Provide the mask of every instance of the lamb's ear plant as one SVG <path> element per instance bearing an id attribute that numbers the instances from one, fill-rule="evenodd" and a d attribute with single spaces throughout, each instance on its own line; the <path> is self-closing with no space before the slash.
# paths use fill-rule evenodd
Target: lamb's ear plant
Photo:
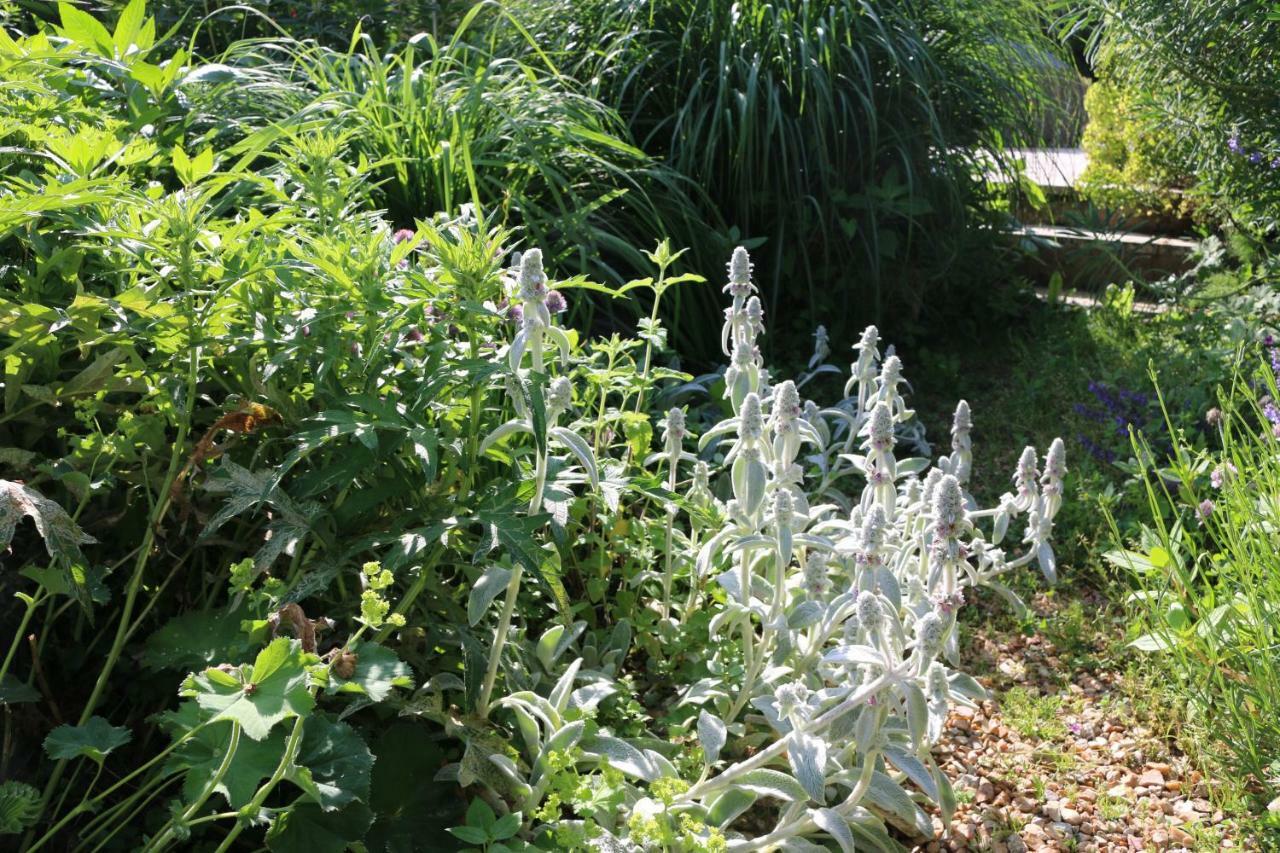
<path id="1" fill-rule="evenodd" d="M 673 493 L 692 466 L 679 538 L 671 514 L 661 539 L 667 551 L 657 587 L 659 612 L 681 623 L 703 604 L 706 583 L 720 590 L 710 597 L 712 654 L 704 677 L 673 686 L 671 718 L 694 736 L 699 747 L 691 757 L 650 736 L 620 736 L 595 721 L 601 702 L 620 692 L 612 676 L 573 656 L 577 632 L 557 627 L 537 642 L 535 654 L 547 676 L 486 706 L 520 733 L 520 754 L 470 748 L 456 778 L 481 785 L 534 821 L 530 839 L 660 850 L 776 850 L 827 838 L 844 849 L 895 849 L 891 829 L 918 838 L 932 835 L 931 823 L 909 789 L 934 802 L 949 821 L 956 795 L 930 754 L 952 703 L 971 703 L 984 693 L 959 667 L 956 614 L 969 588 L 992 587 L 1017 601 L 998 579 L 1033 562 L 1053 581 L 1055 566 L 1050 539 L 1066 473 L 1062 441 L 1053 441 L 1039 473 L 1035 451 L 1028 448 L 1015 475 L 1017 490 L 989 509 L 978 508 L 966 489 L 972 469 L 972 415 L 964 401 L 956 408 L 950 453 L 929 469 L 927 459 L 898 460 L 893 451 L 915 416 L 902 397 L 901 363 L 893 355 L 881 358 L 874 328 L 862 336 L 844 402 L 827 409 L 805 402 L 793 381 L 771 382 L 757 347 L 764 323 L 746 252 L 738 249 L 729 266 L 730 307 L 721 336 L 730 360 L 723 391 L 733 414 L 700 437 L 698 460 L 684 448 L 689 424 L 678 407 L 665 415 L 662 448 L 645 461 L 660 466 Z M 777 801 L 768 830 L 745 836 L 734 823 L 760 799 Z M 1022 553 L 1007 554 L 1001 546 L 1013 518 L 1027 517 Z M 730 499 L 722 504 L 712 496 L 716 470 Z M 861 493 L 839 494 L 836 485 L 857 477 Z M 616 810 L 593 809 L 593 790 Z M 676 538 L 697 548 L 670 553 Z M 683 597 L 673 585 L 682 578 L 689 586 Z"/>

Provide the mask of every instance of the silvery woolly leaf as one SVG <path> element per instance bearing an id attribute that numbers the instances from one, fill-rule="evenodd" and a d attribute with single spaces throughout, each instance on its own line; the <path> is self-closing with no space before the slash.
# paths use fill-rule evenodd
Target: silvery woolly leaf
<path id="1" fill-rule="evenodd" d="M 585 440 L 570 430 L 564 427 L 552 427 L 549 431 L 552 437 L 572 452 L 587 473 L 593 488 L 599 489 L 599 474 L 593 452 Z"/>
<path id="2" fill-rule="evenodd" d="M 808 791 L 793 777 L 780 771 L 762 768 L 750 771 L 736 778 L 733 784 L 739 788 L 764 796 L 791 802 L 796 801 L 804 802 L 809 799 Z"/>
<path id="3" fill-rule="evenodd" d="M 585 753 L 606 759 L 611 767 L 623 773 L 646 782 L 653 782 L 662 774 L 649 755 L 622 739 L 601 735 L 582 740 L 581 747 Z"/>
<path id="4" fill-rule="evenodd" d="M 485 613 L 496 597 L 506 590 L 512 574 L 511 570 L 496 565 L 488 568 L 472 588 L 468 597 L 467 611 L 469 624 L 474 626 L 482 619 Z"/>
<path id="5" fill-rule="evenodd" d="M 827 753 L 825 741 L 804 733 L 794 733 L 788 746 L 788 755 L 794 775 L 809 795 L 811 799 L 820 803 L 825 803 L 825 770 Z"/>
<path id="6" fill-rule="evenodd" d="M 929 717 L 927 703 L 923 692 L 916 684 L 909 682 L 904 682 L 900 685 L 907 711 L 909 729 L 913 745 L 918 748 L 927 742 L 928 721 Z"/>
<path id="7" fill-rule="evenodd" d="M 948 675 L 948 683 L 949 693 L 954 697 L 958 696 L 973 700 L 983 700 L 989 697 L 988 692 L 971 676 L 965 673 L 955 672 Z"/>
<path id="8" fill-rule="evenodd" d="M 724 828 L 754 804 L 758 797 L 757 793 L 737 788 L 730 788 L 718 796 L 709 803 L 707 822 L 714 826 Z"/>
<path id="9" fill-rule="evenodd" d="M 881 667 L 885 665 L 884 655 L 873 647 L 862 645 L 842 645 L 824 655 L 823 660 L 827 662 L 853 664 L 872 665 Z"/>
<path id="10" fill-rule="evenodd" d="M 1046 542 L 1041 542 L 1037 550 L 1037 562 L 1047 582 L 1051 584 L 1055 584 L 1057 580 L 1056 559 L 1054 552 L 1050 543 Z"/>
<path id="11" fill-rule="evenodd" d="M 939 794 L 935 779 L 930 771 L 922 761 L 915 755 L 899 746 L 890 744 L 884 751 L 885 757 L 937 804 L 939 800 Z"/>
<path id="12" fill-rule="evenodd" d="M 709 765 L 714 764 L 727 741 L 727 729 L 725 723 L 717 716 L 702 710 L 699 715 L 697 725 L 698 737 L 704 753 L 705 762 Z"/>
<path id="13" fill-rule="evenodd" d="M 583 663 L 583 658 L 576 658 L 558 680 L 549 697 L 549 701 L 558 712 L 563 714 L 567 707 L 574 680 Z"/>
<path id="14" fill-rule="evenodd" d="M 874 770 L 867 792 L 867 800 L 880 811 L 887 822 L 903 833 L 914 838 L 930 838 L 933 834 L 932 823 L 922 809 L 916 804 L 902 787 L 885 774 Z"/>
<path id="15" fill-rule="evenodd" d="M 829 808 L 811 809 L 808 815 L 818 828 L 830 835 L 837 843 L 843 853 L 854 853 L 855 843 L 853 834 L 844 818 L 834 810 Z"/>
<path id="16" fill-rule="evenodd" d="M 574 690 L 570 696 L 569 707 L 585 711 L 592 711 L 605 699 L 617 692 L 617 687 L 610 683 L 602 681 L 584 685 Z"/>

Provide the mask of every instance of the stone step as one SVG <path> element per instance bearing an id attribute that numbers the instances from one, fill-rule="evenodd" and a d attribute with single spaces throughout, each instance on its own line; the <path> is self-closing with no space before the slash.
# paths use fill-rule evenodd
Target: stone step
<path id="1" fill-rule="evenodd" d="M 1130 231 L 1093 229 L 1046 225 L 1022 225 L 1007 232 L 1027 251 L 1028 259 L 1022 272 L 1042 283 L 1058 271 L 1072 287 L 1086 291 L 1100 290 L 1108 284 L 1132 278 L 1152 280 L 1187 271 L 1192 266 L 1191 257 L 1198 245 L 1195 241 L 1180 237 L 1158 236 Z"/>

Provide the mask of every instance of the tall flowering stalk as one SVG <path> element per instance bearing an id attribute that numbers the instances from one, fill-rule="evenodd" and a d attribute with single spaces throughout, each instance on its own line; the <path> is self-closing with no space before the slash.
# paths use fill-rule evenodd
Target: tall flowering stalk
<path id="1" fill-rule="evenodd" d="M 499 426 L 482 441 L 479 449 L 482 454 L 512 434 L 527 433 L 534 437 L 533 493 L 528 509 L 531 515 L 540 513 L 544 507 L 548 469 L 549 447 L 553 442 L 568 451 L 585 470 L 593 487 L 598 487 L 598 468 L 588 441 L 559 421 L 573 409 L 573 386 L 566 376 L 558 376 L 547 381 L 548 343 L 555 345 L 554 360 L 564 366 L 569 357 L 570 343 L 566 334 L 554 324 L 554 313 L 549 305 L 548 279 L 543 270 L 541 251 L 533 247 L 521 256 L 514 282 L 515 296 L 520 306 L 520 327 L 507 350 L 506 358 L 511 374 L 508 384 L 509 396 L 517 416 Z M 524 567 L 518 560 L 507 582 L 504 599 L 479 698 L 479 708 L 482 716 L 489 712 L 497 675 L 516 607 Z"/>

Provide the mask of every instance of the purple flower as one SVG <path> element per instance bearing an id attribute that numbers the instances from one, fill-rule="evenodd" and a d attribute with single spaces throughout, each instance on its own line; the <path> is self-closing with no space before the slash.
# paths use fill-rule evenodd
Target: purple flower
<path id="1" fill-rule="evenodd" d="M 1250 163 L 1255 164 L 1261 163 L 1263 159 L 1263 156 L 1261 152 L 1256 151 L 1250 154 L 1249 159 Z"/>
<path id="2" fill-rule="evenodd" d="M 1227 147 L 1230 152 L 1234 154 L 1242 154 L 1242 148 L 1238 137 L 1234 134 L 1227 140 Z"/>
<path id="3" fill-rule="evenodd" d="M 1280 169 L 1280 156 L 1278 156 L 1271 160 L 1269 166 L 1273 170 Z"/>
<path id="4" fill-rule="evenodd" d="M 401 243 L 411 239 L 415 236 L 416 232 L 411 229 L 400 229 L 395 231 L 392 238 L 395 244 Z"/>
<path id="5" fill-rule="evenodd" d="M 1224 483 L 1239 472 L 1232 463 L 1226 462 L 1215 467 L 1211 473 L 1210 480 L 1212 487 L 1219 490 L 1223 487 Z"/>
<path id="6" fill-rule="evenodd" d="M 562 313 L 567 310 L 567 302 L 563 294 L 557 290 L 550 290 L 546 296 L 546 304 L 549 311 L 554 314 Z"/>
<path id="7" fill-rule="evenodd" d="M 416 327 L 410 327 L 410 329 L 405 335 L 403 340 L 407 343 L 419 343 L 425 340 L 425 337 L 421 330 Z"/>
<path id="8" fill-rule="evenodd" d="M 1197 513 L 1202 524 L 1211 516 L 1215 509 L 1215 505 L 1213 501 L 1209 499 L 1204 499 L 1199 505 L 1197 509 Z"/>
<path id="9" fill-rule="evenodd" d="M 518 325 L 523 322 L 523 309 L 521 305 L 515 304 L 509 306 L 506 313 L 507 319 L 512 323 Z"/>
<path id="10" fill-rule="evenodd" d="M 1080 724 L 1076 722 L 1071 722 L 1068 727 L 1070 731 L 1074 734 L 1080 734 L 1082 728 Z"/>

